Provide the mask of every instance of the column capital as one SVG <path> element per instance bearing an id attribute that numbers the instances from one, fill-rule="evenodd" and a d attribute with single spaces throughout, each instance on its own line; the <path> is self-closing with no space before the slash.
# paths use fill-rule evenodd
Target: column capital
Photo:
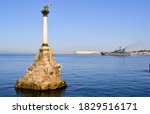
<path id="1" fill-rule="evenodd" d="M 42 11 L 41 12 L 43 15 L 43 17 L 46 16 L 46 18 L 49 13 L 49 6 L 47 5 L 48 6 L 44 6 Z"/>

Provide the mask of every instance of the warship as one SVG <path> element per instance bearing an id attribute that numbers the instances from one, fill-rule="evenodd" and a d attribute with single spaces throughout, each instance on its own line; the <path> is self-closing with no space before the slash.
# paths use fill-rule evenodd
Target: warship
<path id="1" fill-rule="evenodd" d="M 126 52 L 126 49 L 128 48 L 123 48 L 119 47 L 119 49 L 112 52 L 101 52 L 101 55 L 116 56 L 129 56 L 132 55 L 128 52 Z"/>

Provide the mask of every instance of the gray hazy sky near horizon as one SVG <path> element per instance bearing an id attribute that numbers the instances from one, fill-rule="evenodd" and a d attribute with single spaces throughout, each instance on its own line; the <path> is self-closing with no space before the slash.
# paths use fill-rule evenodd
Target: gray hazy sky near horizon
<path id="1" fill-rule="evenodd" d="M 50 1 L 52 5 L 48 19 L 49 44 L 55 52 L 72 52 L 76 50 L 87 50 L 106 51 L 110 51 L 115 49 L 120 46 L 125 47 L 129 45 L 134 45 L 129 48 L 129 50 L 150 49 L 150 0 L 1 0 L 0 3 L 0 52 L 33 52 L 38 51 L 41 45 L 42 39 L 42 16 L 41 12 L 43 5 L 47 4 Z"/>

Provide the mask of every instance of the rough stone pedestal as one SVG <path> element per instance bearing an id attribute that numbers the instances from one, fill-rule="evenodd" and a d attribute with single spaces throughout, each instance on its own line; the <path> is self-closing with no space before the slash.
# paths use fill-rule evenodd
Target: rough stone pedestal
<path id="1" fill-rule="evenodd" d="M 52 49 L 50 47 L 46 46 L 42 46 L 39 51 L 36 55 L 34 62 L 27 70 L 26 73 L 21 79 L 17 80 L 16 84 L 16 88 L 30 89 L 35 90 L 47 90 L 61 88 L 66 87 L 66 83 L 60 76 L 60 71 L 62 67 L 61 65 L 57 64 L 56 65 L 55 59 L 53 55 Z"/>

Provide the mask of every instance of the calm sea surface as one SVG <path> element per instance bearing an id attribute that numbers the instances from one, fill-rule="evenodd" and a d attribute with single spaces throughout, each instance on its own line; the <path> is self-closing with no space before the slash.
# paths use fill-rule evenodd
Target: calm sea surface
<path id="1" fill-rule="evenodd" d="M 33 62 L 35 55 L 29 54 L 0 54 L 0 96 L 6 96 L 10 97 L 21 96 L 58 96 L 87 96 L 92 97 L 103 96 L 107 97 L 120 96 L 139 96 L 137 97 L 143 96 L 150 97 L 150 76 L 149 69 L 150 59 L 150 55 L 138 55 L 123 57 L 112 56 L 90 55 L 60 55 L 55 55 L 57 63 L 61 64 L 64 67 L 61 71 L 61 77 L 67 82 L 68 86 L 67 88 L 63 89 L 42 92 L 29 90 L 19 90 L 14 88 L 17 79 L 21 78 L 25 73 L 26 70 Z"/>

